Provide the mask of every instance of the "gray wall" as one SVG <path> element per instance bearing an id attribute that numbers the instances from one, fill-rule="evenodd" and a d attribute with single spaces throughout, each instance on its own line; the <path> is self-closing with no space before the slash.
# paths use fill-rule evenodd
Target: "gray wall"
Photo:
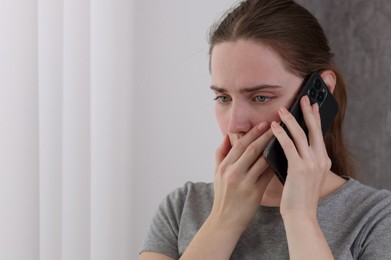
<path id="1" fill-rule="evenodd" d="M 387 0 L 330 0 L 326 1 L 306 0 L 296 0 L 314 14 L 322 25 L 329 39 L 332 49 L 336 56 L 336 62 L 344 74 L 348 84 L 348 106 L 344 128 L 346 137 L 356 160 L 358 179 L 367 184 L 380 188 L 391 189 L 391 87 L 391 2 Z"/>

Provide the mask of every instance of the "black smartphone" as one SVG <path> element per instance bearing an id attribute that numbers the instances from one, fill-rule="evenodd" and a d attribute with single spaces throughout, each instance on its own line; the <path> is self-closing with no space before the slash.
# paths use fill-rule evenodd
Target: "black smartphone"
<path id="1" fill-rule="evenodd" d="M 293 115 L 308 137 L 308 132 L 300 106 L 300 98 L 306 95 L 309 97 L 311 104 L 318 103 L 321 120 L 322 131 L 324 136 L 330 127 L 338 111 L 338 105 L 335 99 L 318 73 L 311 73 L 303 82 L 302 87 L 294 101 L 290 109 L 291 114 Z M 283 150 L 276 137 L 273 137 L 268 144 L 263 153 L 263 155 L 271 168 L 282 183 L 284 185 L 287 175 L 288 163 Z M 285 125 L 281 124 L 290 137 L 292 137 Z"/>

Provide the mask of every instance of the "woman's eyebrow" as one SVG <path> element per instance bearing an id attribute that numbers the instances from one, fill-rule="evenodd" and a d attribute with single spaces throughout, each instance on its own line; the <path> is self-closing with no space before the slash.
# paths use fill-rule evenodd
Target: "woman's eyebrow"
<path id="1" fill-rule="evenodd" d="M 268 89 L 277 89 L 282 88 L 282 86 L 276 85 L 275 85 L 261 84 L 263 85 L 259 85 L 252 87 L 240 89 L 240 92 L 243 93 L 249 93 L 258 91 Z M 223 93 L 228 91 L 226 89 L 211 85 L 213 86 L 209 87 L 214 91 L 217 92 L 221 92 Z"/>
<path id="2" fill-rule="evenodd" d="M 223 88 L 222 88 L 215 86 L 211 85 L 213 86 L 210 86 L 210 89 L 216 92 L 228 92 Z"/>

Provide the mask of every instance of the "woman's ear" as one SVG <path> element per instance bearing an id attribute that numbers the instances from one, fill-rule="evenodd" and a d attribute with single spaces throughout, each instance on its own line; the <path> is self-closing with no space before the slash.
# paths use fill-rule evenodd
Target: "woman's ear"
<path id="1" fill-rule="evenodd" d="M 320 75 L 327 86 L 330 92 L 333 93 L 336 85 L 336 77 L 335 73 L 331 70 L 324 70 Z"/>

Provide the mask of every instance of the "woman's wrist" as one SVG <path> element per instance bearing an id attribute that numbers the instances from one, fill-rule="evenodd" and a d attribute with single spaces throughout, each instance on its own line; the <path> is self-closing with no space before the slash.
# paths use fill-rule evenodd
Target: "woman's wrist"
<path id="1" fill-rule="evenodd" d="M 210 215 L 204 223 L 193 239 L 189 246 L 184 253 L 181 259 L 200 259 L 204 260 L 211 259 L 229 259 L 242 233 L 237 229 L 229 227 L 218 219 Z"/>
<path id="2" fill-rule="evenodd" d="M 281 214 L 283 221 L 288 223 L 291 222 L 302 222 L 300 221 L 307 222 L 317 222 L 317 212 L 316 210 L 306 209 L 305 210 L 301 209 L 290 209 L 288 210 L 281 210 Z"/>
<path id="3" fill-rule="evenodd" d="M 218 233 L 225 237 L 238 240 L 241 235 L 245 231 L 246 227 L 242 225 L 239 225 L 233 220 L 222 219 L 222 218 L 218 216 L 211 213 L 205 222 L 204 225 L 210 230 Z"/>
<path id="4" fill-rule="evenodd" d="M 333 259 L 333 256 L 327 241 L 320 226 L 315 210 L 290 210 L 284 213 L 283 219 L 288 241 L 289 253 L 292 259 Z"/>

